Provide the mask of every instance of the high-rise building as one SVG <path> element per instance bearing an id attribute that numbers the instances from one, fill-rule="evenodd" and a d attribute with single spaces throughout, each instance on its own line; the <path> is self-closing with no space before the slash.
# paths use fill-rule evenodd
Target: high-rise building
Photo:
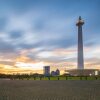
<path id="1" fill-rule="evenodd" d="M 76 26 L 78 26 L 78 66 L 77 64 L 78 69 L 84 69 L 84 63 L 83 50 L 83 41 L 82 30 L 82 26 L 84 23 L 84 22 L 81 18 L 81 16 L 79 16 L 78 23 L 77 21 Z"/>
<path id="2" fill-rule="evenodd" d="M 50 66 L 44 66 L 44 74 L 45 76 L 49 76 L 50 74 Z"/>

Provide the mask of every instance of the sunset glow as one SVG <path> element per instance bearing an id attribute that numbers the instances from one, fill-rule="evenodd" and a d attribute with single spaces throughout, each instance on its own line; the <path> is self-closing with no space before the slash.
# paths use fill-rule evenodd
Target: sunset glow
<path id="1" fill-rule="evenodd" d="M 12 74 L 15 73 L 43 73 L 43 66 L 48 65 L 50 65 L 52 70 L 57 68 L 61 70 L 61 73 L 64 73 L 64 70 L 69 69 L 73 69 L 77 68 L 77 27 L 75 26 L 78 16 L 80 15 L 84 18 L 85 22 L 84 27 L 83 25 L 84 50 L 85 68 L 88 69 L 90 68 L 95 69 L 100 69 L 100 27 L 99 18 L 100 12 L 96 9 L 99 9 L 99 0 L 95 0 L 91 2 L 90 2 L 86 0 L 80 1 L 82 0 L 77 0 L 82 2 L 75 2 L 76 0 L 50 0 L 36 0 L 38 1 L 32 0 L 0 0 L 0 73 Z"/>

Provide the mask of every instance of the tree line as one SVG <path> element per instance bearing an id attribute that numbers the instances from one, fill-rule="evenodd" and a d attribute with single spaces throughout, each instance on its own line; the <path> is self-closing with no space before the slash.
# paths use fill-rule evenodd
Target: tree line
<path id="1" fill-rule="evenodd" d="M 34 73 L 32 74 L 0 74 L 0 79 L 6 79 L 17 80 L 15 79 L 21 80 L 25 80 L 23 79 L 27 80 L 34 79 L 32 80 L 37 80 L 38 77 L 38 80 L 42 80 L 46 78 L 46 80 L 52 80 L 52 77 L 56 77 L 56 80 L 61 80 L 61 78 L 64 78 L 64 80 L 68 80 L 71 79 L 75 80 L 76 79 L 77 81 L 76 77 L 80 80 L 84 80 L 82 79 L 88 80 L 90 78 L 97 80 L 100 79 L 100 76 L 81 76 L 83 75 L 79 76 L 73 76 L 66 74 L 55 76 L 53 76 L 49 75 L 51 76 L 46 76 L 42 74 Z"/>

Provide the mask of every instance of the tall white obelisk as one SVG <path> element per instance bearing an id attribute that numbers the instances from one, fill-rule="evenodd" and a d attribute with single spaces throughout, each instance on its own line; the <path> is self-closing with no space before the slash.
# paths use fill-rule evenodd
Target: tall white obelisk
<path id="1" fill-rule="evenodd" d="M 82 30 L 82 26 L 84 23 L 84 22 L 81 18 L 81 16 L 79 16 L 78 23 L 77 21 L 76 26 L 78 26 L 78 66 L 77 64 L 78 69 L 84 69 L 84 63 L 83 50 L 83 41 Z"/>

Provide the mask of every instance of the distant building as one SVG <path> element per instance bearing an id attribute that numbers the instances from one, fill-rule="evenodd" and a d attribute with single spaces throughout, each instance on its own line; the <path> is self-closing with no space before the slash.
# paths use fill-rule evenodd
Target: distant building
<path id="1" fill-rule="evenodd" d="M 60 75 L 60 72 L 58 68 L 56 71 L 52 71 L 51 74 L 52 76 L 56 76 Z"/>
<path id="2" fill-rule="evenodd" d="M 58 68 L 56 71 L 56 75 L 60 75 L 60 70 Z"/>
<path id="3" fill-rule="evenodd" d="M 50 76 L 50 66 L 44 66 L 44 70 L 43 68 L 44 74 L 46 76 Z"/>
<path id="4" fill-rule="evenodd" d="M 56 76 L 56 72 L 54 71 L 52 71 L 51 74 L 51 76 Z"/>

